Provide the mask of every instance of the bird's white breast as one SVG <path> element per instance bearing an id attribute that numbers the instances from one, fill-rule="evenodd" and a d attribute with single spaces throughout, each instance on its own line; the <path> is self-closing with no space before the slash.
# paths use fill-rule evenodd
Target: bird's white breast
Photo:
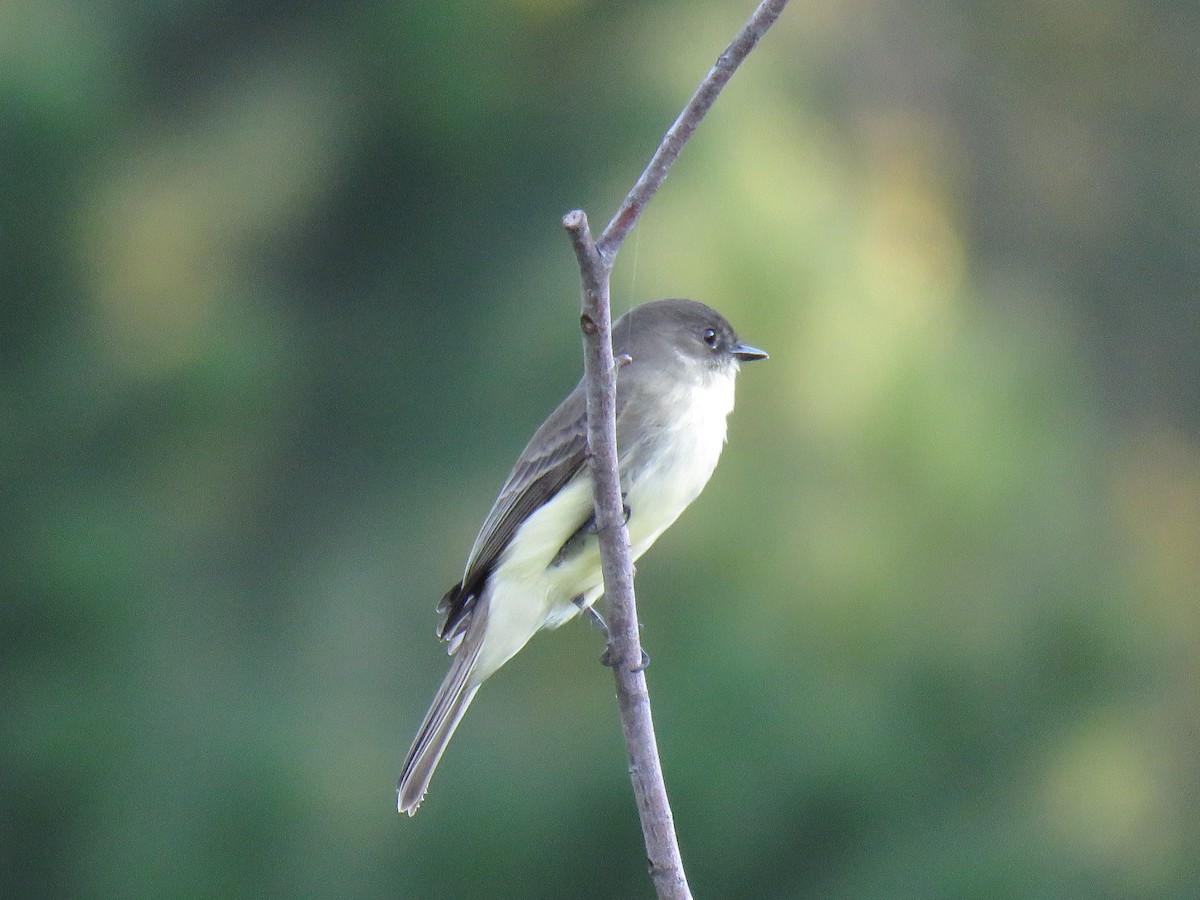
<path id="1" fill-rule="evenodd" d="M 631 513 L 628 523 L 631 547 L 636 560 L 700 493 L 713 473 L 726 438 L 726 419 L 733 406 L 733 378 L 719 375 L 697 385 L 681 386 L 668 393 L 667 404 L 676 413 L 672 421 L 644 451 L 644 458 L 629 466 L 630 475 L 622 484 Z"/>

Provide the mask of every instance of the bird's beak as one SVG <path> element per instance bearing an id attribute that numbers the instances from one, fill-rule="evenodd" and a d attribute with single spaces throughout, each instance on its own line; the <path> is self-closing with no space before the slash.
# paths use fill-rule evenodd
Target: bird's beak
<path id="1" fill-rule="evenodd" d="M 742 343 L 738 343 L 731 351 L 733 356 L 740 361 L 754 361 L 768 358 L 767 352 L 752 346 Z"/>

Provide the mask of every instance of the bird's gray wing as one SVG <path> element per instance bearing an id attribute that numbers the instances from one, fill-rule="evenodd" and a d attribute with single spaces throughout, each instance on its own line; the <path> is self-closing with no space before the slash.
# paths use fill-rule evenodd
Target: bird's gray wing
<path id="1" fill-rule="evenodd" d="M 485 582 L 499 557 L 523 522 L 577 474 L 587 459 L 586 422 L 584 387 L 581 381 L 539 428 L 518 458 L 486 518 L 469 555 L 463 579 L 446 593 L 437 609 L 445 616 L 439 632 L 441 637 L 451 642 L 450 653 L 455 651 Z"/>

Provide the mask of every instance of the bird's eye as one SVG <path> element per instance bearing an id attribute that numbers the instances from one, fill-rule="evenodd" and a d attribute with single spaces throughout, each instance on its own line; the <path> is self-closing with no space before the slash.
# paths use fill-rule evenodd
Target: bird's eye
<path id="1" fill-rule="evenodd" d="M 718 336 L 718 332 L 712 328 L 706 328 L 702 334 L 702 339 L 707 346 L 712 349 L 716 349 L 719 343 Z"/>

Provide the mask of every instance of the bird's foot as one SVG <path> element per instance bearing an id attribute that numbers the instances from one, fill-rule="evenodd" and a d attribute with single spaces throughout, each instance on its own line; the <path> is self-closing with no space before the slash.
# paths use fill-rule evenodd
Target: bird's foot
<path id="1" fill-rule="evenodd" d="M 600 530 L 595 518 L 594 512 L 584 525 L 584 530 L 589 534 L 598 534 Z M 631 514 L 631 507 L 625 501 L 628 493 L 622 492 L 622 514 L 624 524 L 628 524 Z"/>
<path id="2" fill-rule="evenodd" d="M 592 604 L 585 604 L 584 595 L 579 595 L 572 601 L 588 619 L 594 623 L 604 635 L 606 646 L 600 658 L 601 665 L 612 668 L 615 664 L 612 658 L 612 637 L 610 628 L 605 620 Z M 630 671 L 637 672 L 644 670 L 649 664 L 650 658 L 643 647 L 640 651 L 640 663 Z"/>
<path id="3" fill-rule="evenodd" d="M 610 668 L 615 667 L 616 663 L 612 658 L 611 647 L 610 643 L 605 649 L 600 658 L 601 664 Z M 640 663 L 629 671 L 636 673 L 643 671 L 649 664 L 650 658 L 644 649 L 640 650 Z"/>

